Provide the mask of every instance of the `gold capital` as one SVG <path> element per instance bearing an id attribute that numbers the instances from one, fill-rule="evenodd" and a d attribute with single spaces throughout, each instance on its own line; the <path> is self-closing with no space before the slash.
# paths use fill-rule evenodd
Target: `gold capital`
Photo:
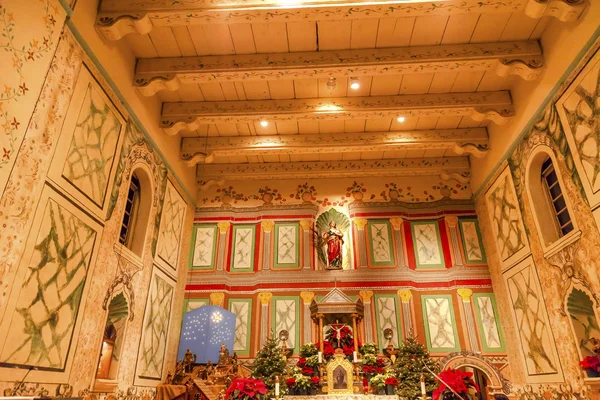
<path id="1" fill-rule="evenodd" d="M 226 233 L 229 228 L 231 224 L 230 222 L 219 222 L 217 225 L 219 229 L 220 233 Z"/>
<path id="2" fill-rule="evenodd" d="M 393 217 L 395 218 L 390 218 L 390 222 L 392 226 L 395 230 L 400 230 L 403 222 L 403 218 L 399 217 Z"/>
<path id="3" fill-rule="evenodd" d="M 401 289 L 403 290 L 398 290 L 398 295 L 403 303 L 408 303 L 412 297 L 412 293 L 410 290 L 406 289 Z"/>
<path id="4" fill-rule="evenodd" d="M 274 221 L 262 221 L 261 223 L 262 229 L 263 227 L 264 232 L 271 232 L 275 224 Z"/>
<path id="5" fill-rule="evenodd" d="M 473 292 L 471 289 L 467 288 L 458 288 L 457 291 L 458 295 L 462 298 L 463 302 L 470 302 L 470 299 L 473 294 Z"/>
<path id="6" fill-rule="evenodd" d="M 306 231 L 310 229 L 312 225 L 313 221 L 311 220 L 303 219 L 305 220 L 300 220 L 300 225 L 304 231 Z"/>
<path id="7" fill-rule="evenodd" d="M 272 293 L 268 292 L 262 292 L 258 294 L 258 297 L 262 305 L 266 305 L 270 304 L 272 296 Z"/>
<path id="8" fill-rule="evenodd" d="M 361 290 L 360 292 L 359 290 L 359 295 L 363 301 L 364 302 L 370 302 L 372 297 L 373 297 L 374 293 L 372 290 Z"/>
<path id="9" fill-rule="evenodd" d="M 458 217 L 456 216 L 445 216 L 444 218 L 449 228 L 454 228 L 457 226 L 458 222 Z"/>
<path id="10" fill-rule="evenodd" d="M 303 300 L 304 304 L 310 304 L 315 296 L 314 292 L 306 292 L 302 291 L 304 292 L 300 292 L 300 296 Z"/>
<path id="11" fill-rule="evenodd" d="M 363 230 L 366 225 L 367 225 L 368 221 L 367 219 L 354 219 L 354 223 L 357 227 L 359 230 Z"/>
<path id="12" fill-rule="evenodd" d="M 211 293 L 210 296 L 210 300 L 212 305 L 216 305 L 217 306 L 222 307 L 225 296 L 225 294 L 221 292 L 217 292 L 215 293 Z"/>

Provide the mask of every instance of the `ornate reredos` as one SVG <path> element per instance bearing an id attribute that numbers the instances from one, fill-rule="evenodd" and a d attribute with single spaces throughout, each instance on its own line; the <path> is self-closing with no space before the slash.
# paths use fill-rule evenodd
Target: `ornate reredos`
<path id="1" fill-rule="evenodd" d="M 333 359 L 328 363 L 326 368 L 327 374 L 327 390 L 328 394 L 332 395 L 347 394 L 354 394 L 353 385 L 353 366 L 351 362 L 347 360 L 345 355 L 341 352 L 336 352 Z M 346 387 L 342 389 L 335 389 L 334 386 L 335 383 L 334 378 L 334 371 L 339 367 L 344 369 L 346 373 Z"/>
<path id="2" fill-rule="evenodd" d="M 358 321 L 364 317 L 364 306 L 361 298 L 355 301 L 354 301 L 339 289 L 338 288 L 334 288 L 320 301 L 313 300 L 310 305 L 311 317 L 316 320 L 321 313 L 325 323 L 337 323 L 352 324 L 352 315 L 355 314 Z"/>

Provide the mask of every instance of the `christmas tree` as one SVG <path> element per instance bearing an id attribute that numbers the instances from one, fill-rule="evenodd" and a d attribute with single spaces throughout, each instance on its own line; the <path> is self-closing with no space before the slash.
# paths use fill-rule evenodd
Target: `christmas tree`
<path id="1" fill-rule="evenodd" d="M 287 361 L 282 348 L 279 345 L 279 339 L 267 338 L 265 345 L 259 351 L 252 366 L 252 377 L 262 379 L 269 390 L 269 392 L 274 393 L 276 375 L 279 376 L 281 384 L 280 386 L 283 391 L 284 387 L 284 376 L 287 375 Z"/>
<path id="2" fill-rule="evenodd" d="M 426 390 L 429 396 L 438 387 L 438 383 L 433 375 L 424 368 L 426 366 L 437 375 L 438 369 L 436 362 L 431 359 L 429 353 L 424 345 L 420 344 L 415 337 L 408 337 L 401 345 L 398 352 L 396 360 L 393 366 L 393 374 L 397 377 L 399 382 L 396 393 L 402 399 L 413 399 L 420 398 L 421 394 L 420 378 L 423 374 L 425 378 Z"/>

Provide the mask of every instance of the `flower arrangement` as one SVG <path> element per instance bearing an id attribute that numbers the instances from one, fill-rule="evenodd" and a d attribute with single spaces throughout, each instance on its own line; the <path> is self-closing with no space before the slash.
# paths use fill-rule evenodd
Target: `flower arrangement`
<path id="1" fill-rule="evenodd" d="M 292 377 L 291 377 L 287 379 L 286 378 L 285 382 L 288 387 L 290 389 L 296 386 L 296 380 Z"/>
<path id="2" fill-rule="evenodd" d="M 306 358 L 313 356 L 318 354 L 318 350 L 317 346 L 313 343 L 305 343 L 307 344 L 303 344 L 300 348 L 300 356 Z"/>
<path id="3" fill-rule="evenodd" d="M 297 387 L 301 389 L 307 389 L 312 386 L 312 382 L 311 377 L 304 375 L 295 375 L 294 377 L 296 384 Z"/>
<path id="4" fill-rule="evenodd" d="M 298 185 L 297 190 L 296 188 L 296 193 L 290 194 L 290 198 L 298 200 L 316 200 L 316 198 L 317 192 L 315 187 L 311 185 L 309 186 L 307 181 L 306 183 Z M 302 195 L 307 194 L 306 197 Z"/>
<path id="5" fill-rule="evenodd" d="M 398 381 L 396 377 L 390 376 L 388 376 L 385 381 L 385 385 L 389 385 L 396 386 L 398 385 Z"/>
<path id="6" fill-rule="evenodd" d="M 353 193 L 357 193 L 359 192 L 361 193 L 365 193 L 366 191 L 366 187 L 365 189 L 364 184 L 362 181 L 360 184 L 355 181 L 354 180 L 352 186 L 347 187 L 347 191 L 346 196 L 350 197 L 349 196 Z"/>
<path id="7" fill-rule="evenodd" d="M 260 399 L 264 398 L 268 391 L 263 381 L 259 379 L 242 377 L 234 380 L 226 391 L 224 399 L 229 400 Z"/>
<path id="8" fill-rule="evenodd" d="M 463 397 L 463 398 L 468 397 L 468 389 L 473 388 L 478 392 L 479 388 L 472 378 L 473 373 L 449 368 L 439 373 L 439 377 L 444 383 L 440 382 L 440 386 L 433 392 L 432 397 L 433 400 L 437 400 L 442 396 L 443 399 L 446 393 L 453 393 L 449 388 Z"/>
<path id="9" fill-rule="evenodd" d="M 317 387 L 319 386 L 320 382 L 320 378 L 317 376 L 313 376 L 311 379 L 312 386 L 316 388 Z"/>
<path id="10" fill-rule="evenodd" d="M 372 388 L 373 387 L 380 388 L 384 388 L 386 384 L 386 379 L 389 377 L 382 373 L 379 373 L 370 378 L 369 382 Z"/>
<path id="11" fill-rule="evenodd" d="M 359 347 L 359 351 L 363 356 L 372 355 L 374 355 L 373 356 L 377 354 L 377 345 L 374 343 L 366 343 Z"/>
<path id="12" fill-rule="evenodd" d="M 596 355 L 592 356 L 587 356 L 579 363 L 580 367 L 586 371 L 589 377 L 598 377 L 600 372 L 600 357 Z"/>

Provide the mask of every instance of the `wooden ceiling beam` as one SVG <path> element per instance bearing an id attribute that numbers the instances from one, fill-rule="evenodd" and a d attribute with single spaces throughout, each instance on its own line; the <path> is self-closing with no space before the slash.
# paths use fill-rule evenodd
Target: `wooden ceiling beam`
<path id="1" fill-rule="evenodd" d="M 109 40 L 118 40 L 129 33 L 142 34 L 149 33 L 154 27 L 230 23 L 253 23 L 330 20 L 348 20 L 370 18 L 384 18 L 413 17 L 433 15 L 449 15 L 469 13 L 508 13 L 520 11 L 532 18 L 540 18 L 544 16 L 552 16 L 562 21 L 571 21 L 579 18 L 587 6 L 588 0 L 448 0 L 444 1 L 416 0 L 408 2 L 397 0 L 330 0 L 326 1 L 302 0 L 249 0 L 243 1 L 217 0 L 102 0 L 96 22 L 97 30 Z"/>
<path id="2" fill-rule="evenodd" d="M 389 176 L 443 176 L 449 179 L 455 177 L 467 179 L 470 175 L 469 162 L 467 157 L 448 157 L 444 158 L 419 158 L 349 161 L 330 161 L 308 162 L 234 164 L 210 164 L 197 167 L 197 181 L 201 186 L 210 181 L 215 182 L 241 180 L 279 179 L 308 179 L 327 178 Z"/>
<path id="3" fill-rule="evenodd" d="M 244 156 L 260 156 L 360 152 L 379 151 L 448 149 L 460 155 L 467 154 L 472 154 L 477 157 L 482 157 L 487 154 L 489 143 L 486 128 L 472 128 L 470 129 L 448 129 L 408 131 L 352 133 L 285 135 L 191 138 L 183 138 L 181 146 L 181 160 L 190 167 L 200 164 L 212 163 L 215 157 Z"/>
<path id="4" fill-rule="evenodd" d="M 493 71 L 500 76 L 517 75 L 526 80 L 536 80 L 542 73 L 544 61 L 538 41 L 517 42 L 483 43 L 470 44 L 373 49 L 239 55 L 140 59 L 137 64 L 134 84 L 143 95 L 150 96 L 161 90 L 176 90 L 185 84 L 196 84 L 210 82 L 224 82 L 258 80 L 325 78 L 340 76 L 354 77 L 446 72 L 470 72 Z"/>
<path id="5" fill-rule="evenodd" d="M 202 124 L 223 123 L 251 123 L 304 120 L 331 120 L 396 118 L 400 116 L 409 117 L 419 117 L 468 116 L 477 121 L 490 120 L 499 124 L 505 124 L 514 114 L 510 95 L 508 91 L 489 92 L 436 94 L 359 97 L 274 100 L 163 103 L 161 125 L 166 134 L 173 135 L 184 129 L 195 130 Z"/>

